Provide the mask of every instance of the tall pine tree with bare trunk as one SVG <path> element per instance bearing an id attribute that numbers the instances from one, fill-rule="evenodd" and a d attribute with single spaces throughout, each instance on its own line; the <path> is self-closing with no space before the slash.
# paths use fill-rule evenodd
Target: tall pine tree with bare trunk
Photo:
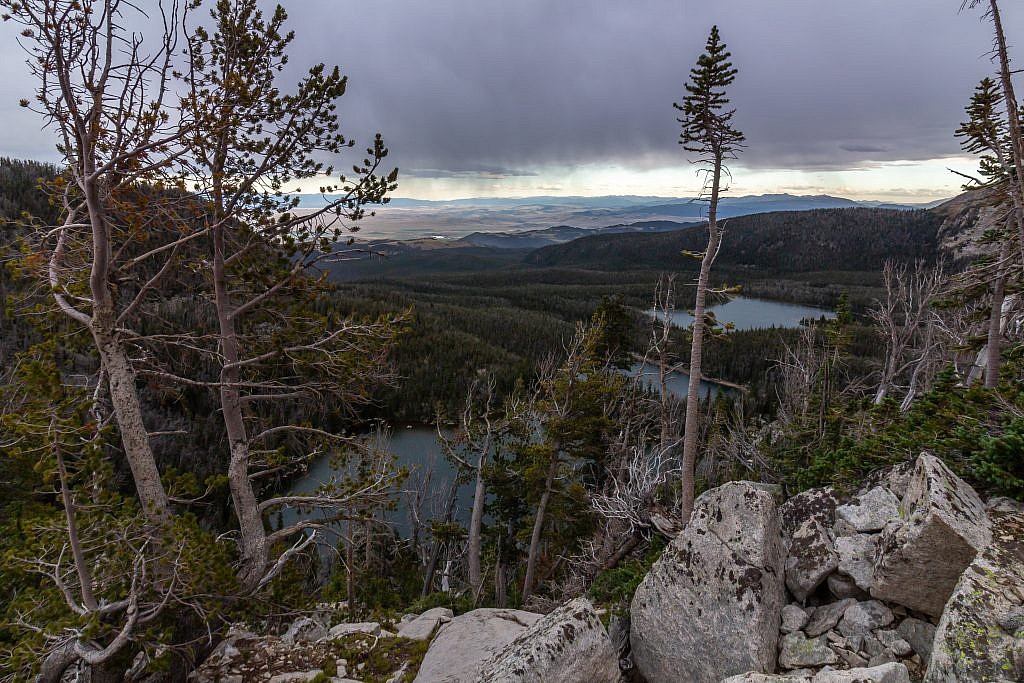
<path id="1" fill-rule="evenodd" d="M 1008 190 L 1012 203 L 1014 220 L 1017 229 L 1018 245 L 1022 266 L 1024 266 L 1024 132 L 1022 128 L 1021 115 L 1015 93 L 1013 78 L 1014 70 L 1011 64 L 1002 17 L 996 0 L 964 0 L 960 9 L 983 7 L 983 16 L 992 22 L 993 30 L 993 43 L 992 60 L 998 64 L 999 84 L 1004 109 L 1006 130 L 1008 137 L 1004 155 L 997 158 L 1008 179 Z"/>
<path id="2" fill-rule="evenodd" d="M 731 54 L 721 40 L 717 26 L 713 25 L 703 53 L 690 73 L 690 81 L 685 84 L 686 94 L 681 104 L 675 102 L 674 107 L 682 113 L 678 120 L 682 127 L 679 141 L 687 151 L 696 155 L 705 182 L 701 195 L 708 203 L 708 240 L 706 249 L 698 255 L 701 263 L 696 288 L 683 445 L 681 518 L 687 524 L 693 508 L 695 485 L 694 477 L 698 445 L 699 396 L 703 343 L 706 330 L 705 311 L 711 268 L 721 246 L 722 227 L 717 220 L 717 208 L 724 174 L 728 178 L 727 160 L 735 158 L 745 139 L 744 135 L 732 125 L 735 110 L 726 108 L 729 103 L 725 90 L 735 79 L 737 72 L 730 61 Z"/>

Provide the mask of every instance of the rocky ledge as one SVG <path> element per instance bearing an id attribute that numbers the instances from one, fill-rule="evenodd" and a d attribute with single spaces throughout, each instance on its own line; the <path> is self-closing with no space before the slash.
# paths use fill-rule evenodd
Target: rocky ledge
<path id="1" fill-rule="evenodd" d="M 387 630 L 377 623 L 329 624 L 329 613 L 298 620 L 281 636 L 263 636 L 233 629 L 193 677 L 198 682 L 363 681 L 433 683 L 533 682 L 592 683 L 692 683 L 800 681 L 807 683 L 941 683 L 1024 681 L 1024 509 L 1005 498 L 984 503 L 974 490 L 932 455 L 923 454 L 915 461 L 882 473 L 850 497 L 828 487 L 804 492 L 779 505 L 763 484 L 736 481 L 704 493 L 696 502 L 692 521 L 670 544 L 637 589 L 628 614 L 612 618 L 610 639 L 597 610 L 581 597 L 545 615 L 510 609 L 477 609 L 458 616 L 443 608 L 405 617 Z"/>

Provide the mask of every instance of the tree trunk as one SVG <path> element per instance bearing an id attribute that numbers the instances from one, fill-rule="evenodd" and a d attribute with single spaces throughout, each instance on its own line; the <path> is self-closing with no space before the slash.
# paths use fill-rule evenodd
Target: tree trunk
<path id="1" fill-rule="evenodd" d="M 221 408 L 229 445 L 230 459 L 228 470 L 228 481 L 240 533 L 240 554 L 239 579 L 245 589 L 251 591 L 257 587 L 267 566 L 268 556 L 267 537 L 256 495 L 249 477 L 249 441 L 238 388 L 240 373 L 237 363 L 241 359 L 236 327 L 237 323 L 232 316 L 234 309 L 230 299 L 225 262 L 225 239 L 223 223 L 219 220 L 212 230 L 214 252 L 213 265 L 215 300 L 223 363 L 220 377 L 221 385 L 220 390 Z"/>
<path id="2" fill-rule="evenodd" d="M 659 372 L 660 394 L 659 400 L 660 420 L 660 445 L 661 457 L 666 458 L 672 457 L 669 451 L 676 450 L 670 446 L 675 445 L 672 432 L 672 426 L 671 393 L 667 386 L 669 372 L 666 346 L 667 346 L 667 335 L 659 349 Z"/>
<path id="3" fill-rule="evenodd" d="M 554 479 L 558 465 L 558 447 L 552 455 L 552 461 L 550 465 L 545 484 L 545 489 L 538 505 L 529 548 L 522 600 L 524 605 L 533 592 L 536 573 L 536 566 L 539 553 L 540 543 L 547 508 L 552 492 Z"/>
<path id="4" fill-rule="evenodd" d="M 926 329 L 924 348 L 921 357 L 915 365 L 911 375 L 908 388 L 900 407 L 901 412 L 906 412 L 910 407 L 918 392 L 921 372 L 929 362 L 930 358 L 934 328 L 933 320 L 929 317 Z"/>
<path id="5" fill-rule="evenodd" d="M 83 606 L 90 611 L 98 609 L 98 605 L 93 592 L 91 573 L 85 557 L 77 526 L 76 506 L 70 489 L 63 455 L 60 445 L 55 440 L 54 447 L 54 453 L 56 458 L 67 527 L 68 541 L 79 580 Z"/>
<path id="6" fill-rule="evenodd" d="M 486 490 L 483 472 L 484 458 L 487 454 L 481 454 L 477 467 L 473 504 L 468 533 L 468 550 L 467 555 L 469 580 L 475 604 L 478 601 L 483 588 L 483 582 L 481 566 L 482 523 Z"/>
<path id="7" fill-rule="evenodd" d="M 703 255 L 697 283 L 691 346 L 688 387 L 684 427 L 682 466 L 682 496 L 680 510 L 683 525 L 688 524 L 693 508 L 695 492 L 695 467 L 697 455 L 700 401 L 701 365 L 705 325 L 704 320 L 706 296 L 709 283 L 711 267 L 717 254 L 721 236 L 717 221 L 717 205 L 719 196 L 723 158 L 719 152 L 715 157 L 712 185 L 708 216 L 709 237 L 706 250 Z"/>
<path id="8" fill-rule="evenodd" d="M 1004 308 L 1005 290 L 1008 268 L 1002 264 L 993 286 L 991 307 L 986 346 L 984 387 L 994 388 L 998 383 L 1001 360 L 1001 340 L 1005 314 Z M 1005 242 L 1000 255 L 1000 260 L 1005 260 L 1008 256 L 1008 249 Z"/>
<path id="9" fill-rule="evenodd" d="M 74 650 L 74 643 L 70 642 L 50 653 L 41 661 L 39 672 L 36 678 L 36 683 L 60 683 L 66 671 L 79 660 Z"/>
<path id="10" fill-rule="evenodd" d="M 881 379 L 873 401 L 874 405 L 879 405 L 883 402 L 887 395 L 897 371 L 896 365 L 898 360 L 894 344 L 887 354 L 886 361 L 882 373 Z"/>
<path id="11" fill-rule="evenodd" d="M 347 538 L 345 539 L 346 587 L 347 610 L 350 616 L 354 613 L 355 605 L 354 572 L 354 544 L 355 542 L 354 521 L 350 520 L 347 523 Z"/>
<path id="12" fill-rule="evenodd" d="M 116 333 L 116 319 L 114 297 L 110 286 L 112 249 L 106 213 L 96 181 L 89 179 L 95 170 L 93 162 L 86 156 L 83 161 L 81 185 L 86 202 L 92 235 L 93 251 L 89 282 L 93 303 L 90 330 L 104 370 L 107 374 L 110 397 L 124 450 L 144 513 L 149 521 L 160 527 L 165 527 L 171 519 L 170 503 L 162 483 L 143 418 L 133 367 L 123 344 Z"/>
<path id="13" fill-rule="evenodd" d="M 125 350 L 112 334 L 104 329 L 98 329 L 94 316 L 93 336 L 104 369 L 107 374 L 111 402 L 125 454 L 143 510 L 149 520 L 160 527 L 166 527 L 172 516 L 169 499 L 163 486 L 144 422 L 136 385 L 134 370 Z"/>
<path id="14" fill-rule="evenodd" d="M 495 599 L 496 603 L 499 608 L 505 608 L 508 606 L 507 587 L 508 582 L 505 564 L 502 555 L 501 538 L 499 537 L 496 556 L 495 577 Z"/>
<path id="15" fill-rule="evenodd" d="M 622 545 L 600 565 L 600 571 L 607 571 L 614 568 L 639 545 L 642 537 L 638 532 L 632 532 Z"/>
<path id="16" fill-rule="evenodd" d="M 999 8 L 996 0 L 988 0 L 994 29 L 996 45 L 1000 68 L 1000 78 L 1006 110 L 1015 173 L 1010 174 L 1011 196 L 1014 204 L 1015 220 L 1018 231 L 1019 249 L 1024 267 L 1024 135 L 1021 128 L 1017 102 L 1013 85 L 1008 51 Z"/>
<path id="17" fill-rule="evenodd" d="M 817 439 L 823 439 L 825 434 L 826 428 L 827 418 L 830 406 L 832 389 L 832 371 L 836 358 L 836 352 L 837 352 L 826 333 L 826 347 L 823 356 L 821 391 L 817 420 Z"/>

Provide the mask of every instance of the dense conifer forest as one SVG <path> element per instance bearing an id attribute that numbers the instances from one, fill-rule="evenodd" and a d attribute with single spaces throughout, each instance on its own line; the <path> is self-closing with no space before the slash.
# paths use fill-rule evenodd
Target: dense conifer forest
<path id="1" fill-rule="evenodd" d="M 933 260 L 937 257 L 937 237 L 942 218 L 936 212 L 927 210 L 905 211 L 886 209 L 850 208 L 760 214 L 727 219 L 724 228 L 729 237 L 729 250 L 721 254 L 720 265 L 739 269 L 785 273 L 821 271 L 855 271 L 878 273 L 888 257 L 911 262 L 918 259 Z M 549 266 L 599 267 L 604 269 L 635 268 L 638 263 L 649 267 L 682 270 L 694 269 L 693 262 L 682 255 L 683 250 L 699 250 L 702 227 L 695 226 L 677 231 L 660 233 L 588 236 L 563 245 L 555 245 L 538 250 L 527 257 L 527 263 Z"/>

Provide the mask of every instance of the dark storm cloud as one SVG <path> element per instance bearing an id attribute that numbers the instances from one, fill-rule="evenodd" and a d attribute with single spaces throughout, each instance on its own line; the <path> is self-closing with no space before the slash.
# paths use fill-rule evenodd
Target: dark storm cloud
<path id="1" fill-rule="evenodd" d="M 402 174 L 405 177 L 430 178 L 476 178 L 499 179 L 514 177 L 526 177 L 537 176 L 536 172 L 520 169 L 514 169 L 492 166 L 472 165 L 465 168 L 449 168 L 445 169 L 427 168 L 421 168 L 403 169 Z"/>
<path id="2" fill-rule="evenodd" d="M 856 153 L 880 153 L 888 151 L 888 148 L 884 146 L 865 144 L 841 144 L 838 148 L 844 151 Z"/>
<path id="3" fill-rule="evenodd" d="M 297 35 L 292 51 L 292 67 L 318 61 L 340 64 L 351 80 L 340 107 L 345 132 L 363 142 L 380 129 L 391 149 L 394 163 L 423 177 L 504 177 L 526 173 L 546 164 L 615 163 L 638 169 L 682 162 L 672 101 L 682 97 L 682 84 L 713 23 L 718 23 L 741 74 L 731 90 L 737 125 L 748 135 L 744 166 L 814 169 L 850 168 L 876 161 L 933 158 L 959 152 L 952 134 L 975 82 L 991 71 L 989 28 L 973 13 L 958 14 L 959 0 L 859 0 L 855 3 L 812 0 L 638 0 L 628 3 L 606 0 L 291 0 L 284 2 Z M 39 120 L 14 105 L 31 91 L 11 31 L 4 37 L 0 76 L 0 153 L 51 157 L 52 143 L 38 131 Z M 1012 38 L 1024 33 L 1024 9 L 1004 2 L 1005 24 Z"/>

